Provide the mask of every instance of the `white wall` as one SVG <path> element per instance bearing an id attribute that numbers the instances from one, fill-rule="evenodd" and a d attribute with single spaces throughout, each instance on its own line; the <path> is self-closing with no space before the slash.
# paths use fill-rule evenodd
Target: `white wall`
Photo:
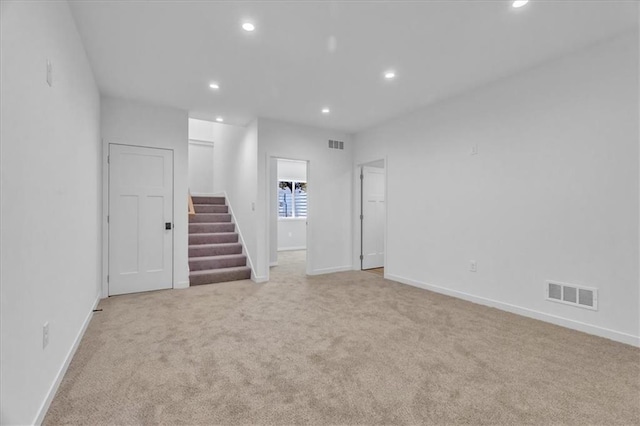
<path id="1" fill-rule="evenodd" d="M 286 180 L 299 181 L 306 182 L 307 178 L 307 166 L 305 161 L 301 161 L 282 159 L 277 159 L 277 172 L 278 180 Z"/>
<path id="2" fill-rule="evenodd" d="M 190 139 L 202 142 L 209 142 L 213 144 L 213 163 L 212 167 L 213 175 L 213 188 L 212 193 L 218 194 L 226 191 L 228 186 L 232 184 L 232 178 L 235 180 L 238 164 L 236 155 L 238 154 L 237 145 L 242 143 L 244 137 L 246 136 L 248 129 L 244 127 L 230 125 L 203 120 L 190 119 Z"/>
<path id="3" fill-rule="evenodd" d="M 238 163 L 238 158 L 236 156 L 239 152 L 237 145 L 242 144 L 251 128 L 222 124 L 213 122 L 212 125 L 214 145 L 214 164 L 213 168 L 214 174 L 214 193 L 219 193 L 227 190 L 232 184 L 236 184 L 235 180 L 238 172 L 243 172 L 245 165 Z M 253 184 L 255 192 L 255 181 Z M 255 159 L 252 164 L 255 166 Z"/>
<path id="4" fill-rule="evenodd" d="M 298 250 L 306 248 L 306 218 L 281 218 L 277 220 L 277 250 L 281 251 L 286 250 Z M 276 159 L 277 172 L 276 173 L 278 181 L 286 180 L 307 182 L 307 166 L 306 162 L 281 159 Z M 277 197 L 277 190 L 274 195 Z M 273 215 L 273 208 L 271 212 Z M 277 216 L 277 209 L 275 213 Z"/>
<path id="5" fill-rule="evenodd" d="M 0 424 L 31 424 L 41 420 L 89 319 L 100 290 L 101 151 L 99 113 L 99 94 L 83 46 L 66 2 L 3 2 L 0 21 L 1 59 L 0 171 L 1 202 L 0 333 L 1 337 L 0 362 Z M 46 59 L 51 60 L 53 67 L 53 87 L 46 84 Z M 50 344 L 43 350 L 43 325 L 47 321 L 50 327 Z"/>
<path id="6" fill-rule="evenodd" d="M 188 116 L 186 111 L 170 108 L 147 105 L 126 100 L 107 97 L 102 97 L 101 104 L 101 130 L 105 153 L 108 148 L 108 144 L 112 143 L 169 149 L 173 150 L 174 174 L 174 288 L 184 288 L 189 286 L 188 267 Z M 105 264 L 104 272 L 105 282 L 107 269 Z M 105 198 L 108 192 L 104 185 Z"/>
<path id="7" fill-rule="evenodd" d="M 356 163 L 388 157 L 387 277 L 436 290 L 633 344 L 639 344 L 638 197 L 638 34 L 634 33 L 546 64 L 518 75 L 356 135 Z M 598 312 L 545 301 L 543 285 L 546 279 L 597 287 L 600 291 Z M 469 272 L 469 260 L 478 261 L 478 272 Z M 479 155 L 468 155 L 473 145 L 478 145 Z"/>
<path id="8" fill-rule="evenodd" d="M 188 164 L 189 190 L 192 195 L 204 194 L 208 195 L 214 193 L 214 126 L 217 124 L 209 121 L 189 118 L 188 122 L 189 142 L 189 157 Z"/>
<path id="9" fill-rule="evenodd" d="M 213 134 L 214 134 L 213 127 L 214 123 L 210 121 L 190 118 L 188 120 L 188 136 L 189 140 L 212 142 L 214 141 Z"/>
<path id="10" fill-rule="evenodd" d="M 214 193 L 214 144 L 211 142 L 202 142 L 190 139 L 188 147 L 188 174 L 189 190 L 192 195 L 209 195 Z"/>
<path id="11" fill-rule="evenodd" d="M 318 274 L 342 270 L 351 269 L 352 231 L 351 223 L 352 205 L 352 146 L 350 136 L 336 131 L 292 124 L 260 118 L 258 130 L 258 202 L 257 206 L 260 216 L 257 224 L 258 252 L 257 273 L 268 278 L 269 251 L 274 249 L 271 243 L 270 222 L 273 197 L 269 197 L 271 185 L 270 179 L 271 157 L 308 160 L 308 210 L 307 273 Z M 345 142 L 345 150 L 328 149 L 328 139 L 341 140 Z"/>
<path id="12" fill-rule="evenodd" d="M 252 271 L 252 279 L 260 281 L 255 272 L 255 262 L 257 254 L 256 222 L 257 216 L 255 207 L 257 182 L 257 168 L 258 122 L 254 121 L 244 129 L 231 126 L 227 129 L 220 129 L 227 131 L 224 138 L 215 141 L 215 167 L 218 171 L 215 176 L 216 192 L 225 191 L 228 197 L 228 202 L 232 208 L 236 222 L 236 226 L 242 237 L 244 246 Z"/>
<path id="13" fill-rule="evenodd" d="M 298 250 L 302 250 L 306 249 L 306 219 L 302 218 L 289 218 L 285 219 L 279 219 L 277 226 L 277 251 Z"/>

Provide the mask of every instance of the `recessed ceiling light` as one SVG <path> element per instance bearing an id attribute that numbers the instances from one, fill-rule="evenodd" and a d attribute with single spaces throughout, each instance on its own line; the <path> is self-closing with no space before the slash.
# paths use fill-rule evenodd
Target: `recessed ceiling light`
<path id="1" fill-rule="evenodd" d="M 324 108 L 320 111 L 324 114 L 328 114 L 330 113 L 330 109 L 327 107 Z"/>
<path id="2" fill-rule="evenodd" d="M 250 32 L 254 31 L 255 29 L 255 25 L 249 22 L 246 22 L 242 24 L 242 27 L 245 31 Z"/>
<path id="3" fill-rule="evenodd" d="M 216 89 L 215 90 L 219 89 L 219 87 L 218 83 L 212 83 L 208 86 L 212 89 Z"/>
<path id="4" fill-rule="evenodd" d="M 394 71 L 386 71 L 384 74 L 385 79 L 386 79 L 390 80 L 395 78 L 396 75 Z"/>
<path id="5" fill-rule="evenodd" d="M 517 8 L 519 8 L 524 6 L 530 1 L 528 0 L 516 0 L 512 3 L 512 7 Z"/>
<path id="6" fill-rule="evenodd" d="M 223 117 L 216 117 L 216 121 L 218 122 L 222 122 L 224 121 Z"/>

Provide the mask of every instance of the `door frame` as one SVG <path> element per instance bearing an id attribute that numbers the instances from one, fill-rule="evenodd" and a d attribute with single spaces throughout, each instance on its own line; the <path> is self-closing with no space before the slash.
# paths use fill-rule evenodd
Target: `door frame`
<path id="1" fill-rule="evenodd" d="M 363 167 L 382 161 L 384 166 L 384 194 L 385 200 L 384 211 L 385 213 L 383 235 L 384 245 L 384 277 L 387 278 L 388 240 L 388 212 L 389 208 L 388 195 L 388 160 L 386 155 L 385 157 L 370 160 L 356 164 L 354 171 L 354 218 L 353 227 L 354 233 L 353 270 L 362 271 L 362 265 L 363 243 L 362 222 L 360 217 L 363 213 L 363 202 L 362 181 L 360 178 L 361 172 Z"/>
<path id="2" fill-rule="evenodd" d="M 110 145 L 117 145 L 141 148 L 159 149 L 172 152 L 172 167 L 173 171 L 172 182 L 172 220 L 173 224 L 172 253 L 171 259 L 172 269 L 172 289 L 176 288 L 175 275 L 175 182 L 175 153 L 173 149 L 163 147 L 139 145 L 108 141 L 102 139 L 102 216 L 101 220 L 102 226 L 102 256 L 101 285 L 101 298 L 109 298 L 108 278 L 109 270 L 109 227 L 108 219 L 109 211 L 109 193 L 110 189 L 109 185 L 110 171 L 109 159 Z"/>
<path id="3" fill-rule="evenodd" d="M 309 184 L 311 180 L 311 160 L 296 158 L 268 153 L 267 156 L 266 173 L 267 189 L 266 193 L 268 214 L 267 215 L 267 230 L 266 234 L 267 248 L 267 281 L 269 278 L 269 267 L 278 265 L 270 265 L 271 253 L 271 214 L 277 209 L 277 192 L 275 201 L 271 195 L 271 161 L 280 159 L 285 160 L 297 161 L 306 163 L 307 185 L 307 207 L 306 230 L 306 262 L 305 269 L 306 275 L 311 275 L 312 254 L 309 248 L 312 236 L 310 220 L 313 216 L 312 206 L 313 202 L 312 190 Z M 277 174 L 276 179 L 277 182 Z"/>

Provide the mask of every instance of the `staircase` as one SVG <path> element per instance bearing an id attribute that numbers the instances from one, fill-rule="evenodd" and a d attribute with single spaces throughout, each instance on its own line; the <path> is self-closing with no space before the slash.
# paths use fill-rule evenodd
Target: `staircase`
<path id="1" fill-rule="evenodd" d="M 243 252 L 235 226 L 229 213 L 224 197 L 200 196 L 192 196 L 195 213 L 189 216 L 189 256 L 190 286 L 247 279 L 251 278 L 251 270 L 247 265 L 247 259 Z"/>

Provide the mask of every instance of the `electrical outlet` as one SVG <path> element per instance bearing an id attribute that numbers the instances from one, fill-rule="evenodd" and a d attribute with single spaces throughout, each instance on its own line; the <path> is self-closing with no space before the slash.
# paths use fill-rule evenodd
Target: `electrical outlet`
<path id="1" fill-rule="evenodd" d="M 43 349 L 44 349 L 48 346 L 49 342 L 49 324 L 47 321 L 43 326 Z"/>
<path id="2" fill-rule="evenodd" d="M 477 262 L 475 260 L 471 260 L 470 262 L 470 266 L 469 270 L 472 272 L 477 272 Z"/>
<path id="3" fill-rule="evenodd" d="M 48 59 L 47 58 L 46 65 L 46 81 L 47 83 L 51 88 L 52 84 L 52 64 L 50 60 Z"/>
<path id="4" fill-rule="evenodd" d="M 474 144 L 471 148 L 470 153 L 470 155 L 477 155 L 478 153 L 479 147 L 478 149 L 478 144 Z"/>

